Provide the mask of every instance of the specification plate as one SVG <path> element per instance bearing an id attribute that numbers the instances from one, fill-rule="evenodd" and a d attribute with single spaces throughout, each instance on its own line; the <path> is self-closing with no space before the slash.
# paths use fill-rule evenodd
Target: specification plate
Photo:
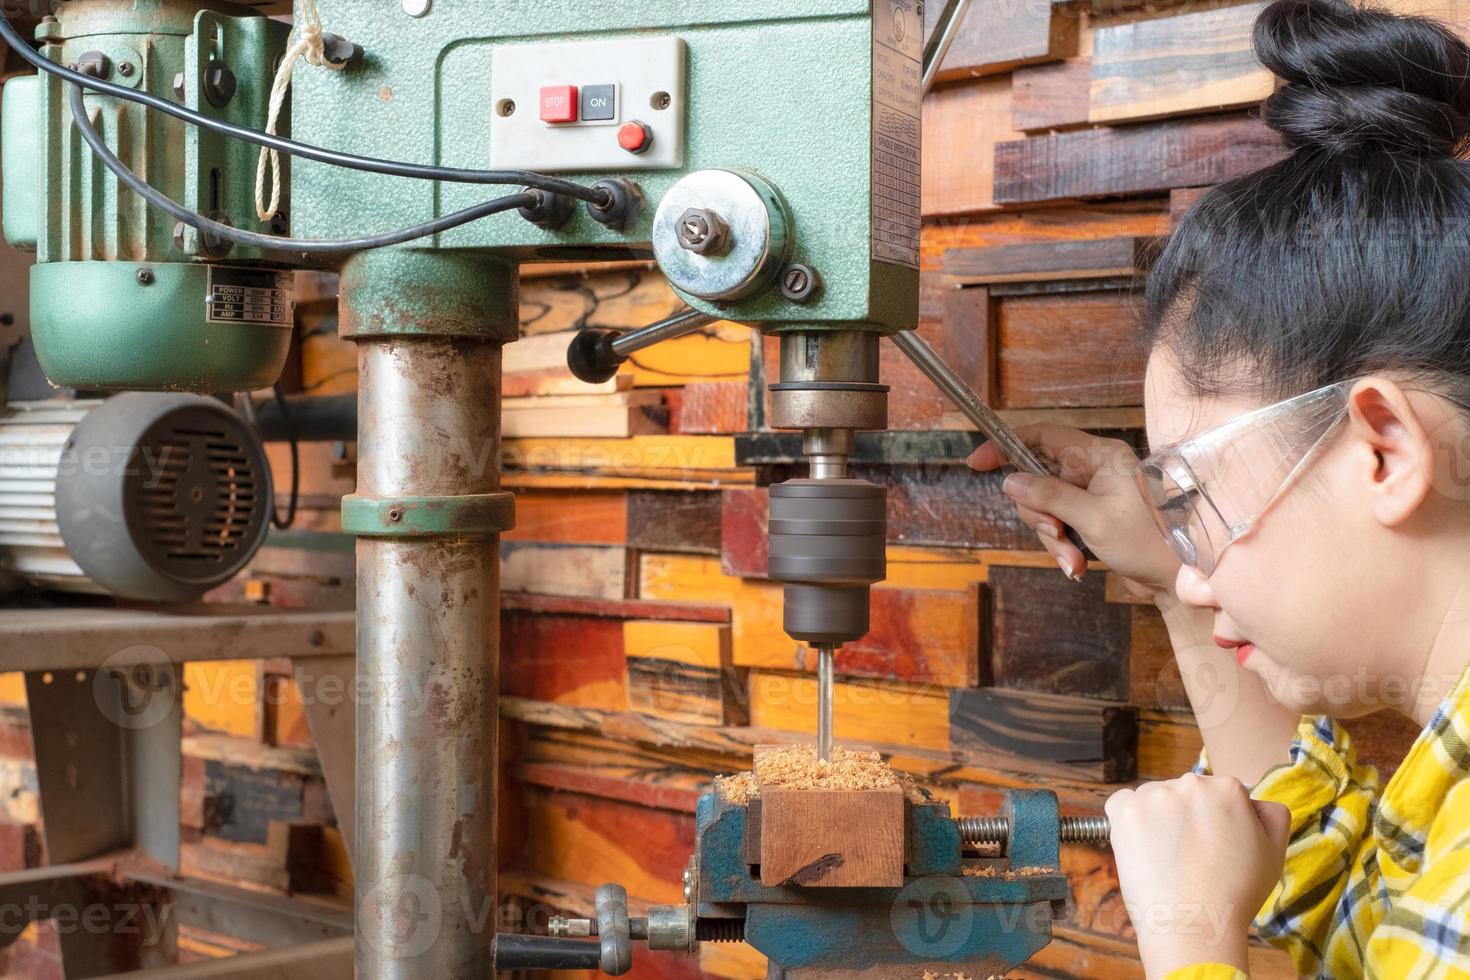
<path id="1" fill-rule="evenodd" d="M 260 325 L 289 329 L 293 327 L 293 278 L 291 273 L 269 270 L 257 270 L 211 266 L 209 270 L 206 321 L 212 323 Z"/>

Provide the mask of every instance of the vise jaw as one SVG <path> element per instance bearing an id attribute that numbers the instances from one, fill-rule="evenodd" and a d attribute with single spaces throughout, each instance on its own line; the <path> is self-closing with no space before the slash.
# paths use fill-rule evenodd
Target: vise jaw
<path id="1" fill-rule="evenodd" d="M 902 873 L 891 885 L 827 886 L 788 879 L 777 885 L 762 882 L 761 799 L 741 803 L 725 798 L 718 787 L 703 795 L 697 809 L 696 850 L 689 874 L 689 898 L 702 938 L 742 938 L 767 956 L 791 980 L 822 977 L 883 978 L 961 973 L 975 978 L 1003 973 L 1028 959 L 1050 942 L 1052 921 L 1063 913 L 1069 890 L 1059 862 L 1060 820 L 1056 795 L 1049 791 L 1009 791 L 1001 813 L 1010 830 L 1004 858 L 985 858 L 965 842 L 947 804 L 904 799 Z M 880 861 L 874 874 L 888 873 Z"/>

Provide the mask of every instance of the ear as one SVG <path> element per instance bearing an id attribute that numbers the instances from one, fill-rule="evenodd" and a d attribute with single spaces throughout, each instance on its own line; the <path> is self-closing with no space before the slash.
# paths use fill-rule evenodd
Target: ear
<path id="1" fill-rule="evenodd" d="M 1433 484 L 1434 454 L 1423 421 L 1401 387 L 1386 378 L 1368 377 L 1359 382 L 1349 394 L 1349 426 L 1354 443 L 1354 473 L 1361 473 L 1369 482 L 1373 515 L 1386 527 L 1397 526 L 1413 514 L 1430 492 Z"/>

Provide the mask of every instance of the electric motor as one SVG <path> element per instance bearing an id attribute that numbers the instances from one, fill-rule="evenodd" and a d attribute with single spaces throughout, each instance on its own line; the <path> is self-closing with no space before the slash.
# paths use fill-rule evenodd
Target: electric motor
<path id="1" fill-rule="evenodd" d="M 32 585 L 66 591 L 104 593 L 134 600 L 189 602 L 235 575 L 253 556 L 269 530 L 272 489 L 269 466 L 258 438 L 242 418 L 218 400 L 187 394 L 124 393 L 102 401 L 54 401 L 13 404 L 0 415 L 0 564 Z"/>

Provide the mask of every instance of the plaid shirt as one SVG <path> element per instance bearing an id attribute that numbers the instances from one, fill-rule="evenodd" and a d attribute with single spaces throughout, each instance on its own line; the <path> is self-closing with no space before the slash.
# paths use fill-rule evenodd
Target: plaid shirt
<path id="1" fill-rule="evenodd" d="M 1399 980 L 1470 980 L 1470 673 L 1465 672 L 1381 793 L 1375 768 L 1357 763 L 1355 749 L 1346 731 L 1328 717 L 1303 718 L 1290 751 L 1290 761 L 1267 772 L 1251 792 L 1254 798 L 1278 801 L 1290 807 L 1293 825 L 1282 879 L 1254 920 L 1258 935 L 1288 952 L 1303 977 Z M 1165 980 L 1246 980 L 1240 972 L 1214 963 L 1173 970 Z M 1203 753 L 1197 771 L 1207 764 Z"/>

